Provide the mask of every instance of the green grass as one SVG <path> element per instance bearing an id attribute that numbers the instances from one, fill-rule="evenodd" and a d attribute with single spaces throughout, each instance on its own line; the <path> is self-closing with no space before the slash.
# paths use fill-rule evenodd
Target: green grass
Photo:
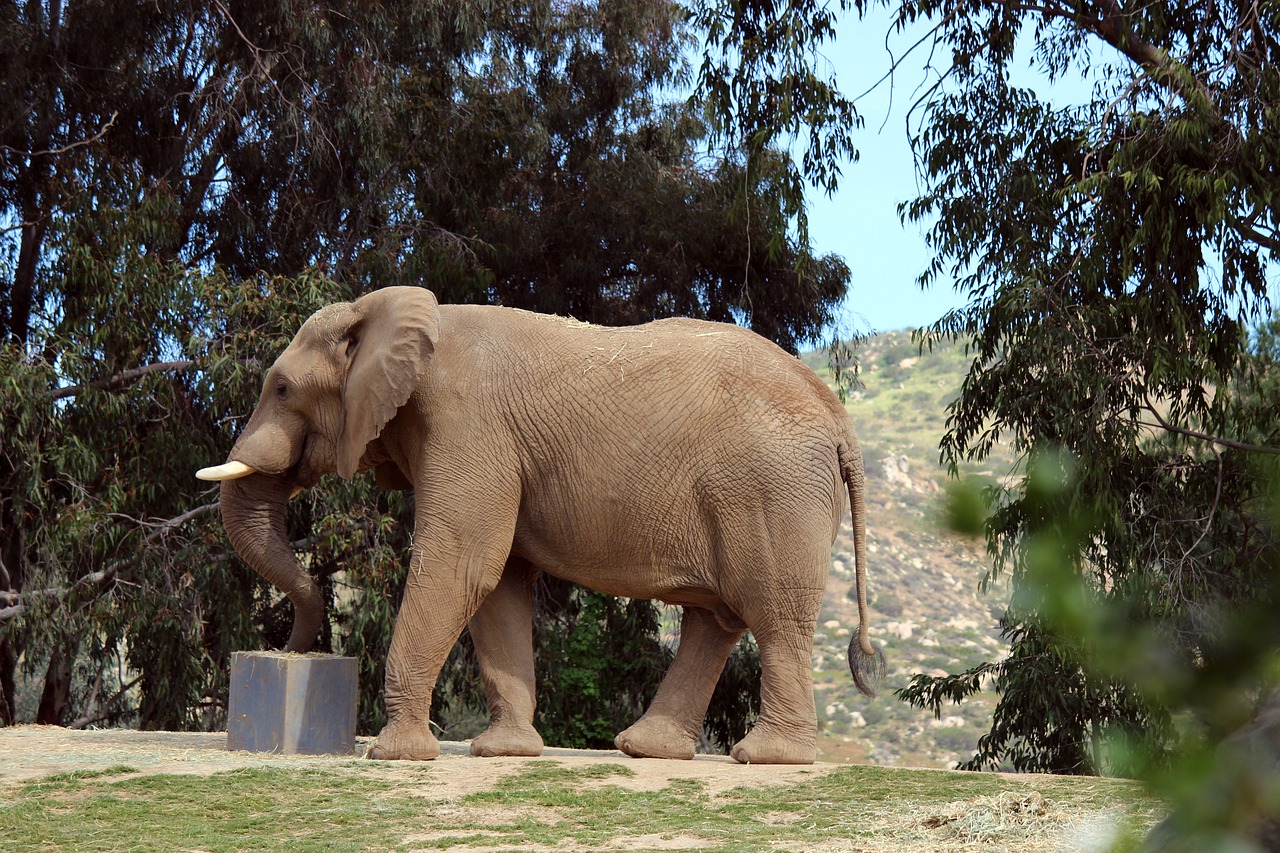
<path id="1" fill-rule="evenodd" d="M 1142 825 L 1150 824 L 1158 807 L 1135 784 L 1116 780 L 1040 778 L 1014 780 L 990 774 L 960 774 L 860 766 L 843 768 L 802 783 L 762 788 L 739 788 L 712 796 L 702 782 L 677 779 L 659 790 L 630 790 L 623 786 L 635 773 L 623 764 L 607 763 L 570 771 L 552 761 L 536 761 L 480 793 L 448 798 L 447 779 L 427 768 L 388 779 L 376 765 L 352 763 L 329 769 L 260 768 L 235 770 L 208 776 L 140 775 L 118 778 L 128 767 L 90 774 L 62 774 L 17 788 L 0 808 L 0 850 L 163 851 L 471 849 L 600 849 L 619 836 L 641 840 L 633 849 L 660 848 L 666 838 L 707 850 L 802 849 L 843 841 L 868 849 L 971 849 L 955 837 L 966 800 L 979 804 L 1004 793 L 1034 790 L 1058 813 L 1082 818 L 1121 810 Z M 1039 850 L 1037 838 L 1054 827 L 1000 828 L 1013 849 Z"/>
<path id="2" fill-rule="evenodd" d="M 20 787 L 0 809 L 0 849 L 25 850 L 141 851 L 206 850 L 210 851 L 267 850 L 361 850 L 370 844 L 391 850 L 400 840 L 401 833 L 385 830 L 417 816 L 421 804 L 408 794 L 394 795 L 388 782 L 365 777 L 357 771 L 263 768 L 234 770 L 209 776 L 148 775 L 113 781 L 104 774 L 60 774 Z"/>

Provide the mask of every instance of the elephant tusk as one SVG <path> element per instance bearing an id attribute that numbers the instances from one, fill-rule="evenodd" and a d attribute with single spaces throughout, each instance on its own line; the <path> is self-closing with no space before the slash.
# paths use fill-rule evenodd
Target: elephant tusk
<path id="1" fill-rule="evenodd" d="M 231 461 L 221 465 L 203 468 L 196 472 L 196 477 L 201 480 L 212 481 L 220 481 L 237 479 L 256 472 L 254 468 L 242 462 L 236 461 Z"/>

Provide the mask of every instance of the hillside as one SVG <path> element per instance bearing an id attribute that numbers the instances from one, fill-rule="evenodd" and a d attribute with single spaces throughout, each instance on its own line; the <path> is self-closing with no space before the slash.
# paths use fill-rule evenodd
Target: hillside
<path id="1" fill-rule="evenodd" d="M 868 477 L 867 498 L 869 597 L 873 639 L 884 647 L 890 672 L 877 699 L 869 700 L 857 693 L 847 670 L 847 645 L 858 620 L 854 601 L 851 529 L 845 523 L 833 551 L 833 565 L 813 653 L 822 759 L 950 768 L 972 755 L 979 737 L 987 731 L 996 696 L 985 692 L 959 707 L 944 708 L 941 720 L 893 698 L 893 690 L 906 686 L 913 674 L 955 672 L 1004 654 L 995 624 L 1006 602 L 1001 583 L 982 596 L 977 587 L 989 564 L 982 543 L 950 532 L 939 523 L 948 478 L 938 459 L 938 442 L 945 429 L 946 407 L 957 396 L 967 365 L 962 349 L 955 346 L 921 354 L 907 332 L 882 334 L 867 340 L 858 351 L 862 388 L 850 394 L 846 405 L 862 441 Z M 1005 455 L 975 474 L 999 477 L 1009 474 L 1013 460 Z M 807 354 L 806 360 L 829 380 L 824 353 Z"/>

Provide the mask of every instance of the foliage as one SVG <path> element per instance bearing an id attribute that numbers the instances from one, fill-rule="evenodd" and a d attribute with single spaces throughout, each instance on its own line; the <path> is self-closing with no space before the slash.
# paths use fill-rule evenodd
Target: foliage
<path id="1" fill-rule="evenodd" d="M 806 227 L 802 202 L 803 183 L 806 179 L 829 194 L 836 189 L 843 161 L 857 162 L 852 133 L 864 123 L 853 102 L 842 94 L 832 73 L 821 74 L 814 56 L 820 56 L 824 44 L 834 40 L 838 16 L 856 5 L 859 11 L 865 10 L 865 0 L 842 0 L 835 5 L 805 0 L 724 4 L 706 0 L 696 0 L 690 7 L 691 16 L 706 37 L 706 48 L 698 74 L 698 89 L 705 97 L 715 137 L 744 152 L 749 168 L 781 139 L 805 139 L 802 164 L 785 164 L 782 196 L 787 213 L 798 217 L 802 235 Z"/>
<path id="2" fill-rule="evenodd" d="M 336 3 L 299 14 L 293 3 L 25 3 L 0 6 L 0 398 L 0 721 L 14 722 L 17 673 L 42 680 L 41 722 L 132 722 L 151 727 L 215 727 L 223 714 L 229 653 L 280 641 L 289 607 L 231 555 L 216 517 L 214 496 L 190 477 L 194 467 L 222 458 L 256 399 L 259 374 L 314 308 L 386 283 L 421 282 L 447 301 L 489 302 L 570 314 L 592 322 L 632 322 L 678 313 L 741 322 L 793 349 L 826 327 L 850 275 L 839 257 L 817 257 L 792 230 L 798 211 L 790 157 L 767 145 L 709 155 L 703 103 L 670 94 L 690 82 L 685 53 L 701 34 L 676 5 L 658 0 L 587 3 Z M 401 586 L 409 529 L 406 500 L 359 480 L 329 483 L 289 505 L 288 528 L 305 563 L 321 580 L 333 619 L 321 645 L 362 660 L 361 725 L 377 725 L 381 667 Z M 560 618 L 584 624 L 586 599 L 567 599 Z M 648 630 L 653 621 L 638 604 L 626 630 Z"/>
<path id="3" fill-rule="evenodd" d="M 1035 523 L 1025 542 L 1026 568 L 1011 604 L 1035 630 L 1034 639 L 1016 638 L 1026 646 L 1034 642 L 1059 680 L 1072 679 L 1080 686 L 1065 698 L 1031 694 L 1025 664 L 1006 674 L 1001 663 L 974 668 L 969 675 L 995 677 L 1010 701 L 1054 716 L 1063 723 L 1047 735 L 1058 743 L 1014 744 L 1008 751 L 1015 763 L 1040 752 L 1062 754 L 1089 742 L 1110 768 L 1145 779 L 1152 794 L 1169 803 L 1169 816 L 1150 837 L 1147 850 L 1257 849 L 1252 844 L 1273 837 L 1280 820 L 1280 779 L 1277 674 L 1280 627 L 1273 616 L 1280 605 L 1280 550 L 1273 545 L 1260 554 L 1259 578 L 1247 599 L 1207 604 L 1196 656 L 1188 656 L 1169 640 L 1169 629 L 1160 616 L 1139 610 L 1126 595 L 1095 587 L 1078 558 L 1093 525 L 1090 518 L 1078 516 L 1051 524 Z M 1077 470 L 1060 457 L 1056 464 L 1038 463 L 1031 472 L 1027 500 L 1041 520 L 1063 511 L 1076 484 Z M 1272 493 L 1260 512 L 1260 521 L 1274 530 L 1280 527 L 1280 466 L 1268 465 Z M 1115 709 L 1121 699 L 1146 716 L 1148 728 L 1127 727 Z M 939 700 L 918 682 L 904 692 L 916 703 Z M 1008 721 L 997 718 L 985 741 L 1007 735 Z M 1078 704 L 1089 700 L 1098 703 L 1097 709 L 1085 714 Z M 1091 733 L 1073 730 L 1082 720 L 1095 726 Z"/>
<path id="4" fill-rule="evenodd" d="M 534 651 L 538 661 L 537 726 L 547 743 L 613 749 L 614 736 L 640 717 L 673 657 L 673 651 L 661 643 L 657 611 L 646 602 L 615 598 L 554 580 L 542 581 L 535 598 L 542 628 Z"/>
<path id="5" fill-rule="evenodd" d="M 949 59 L 916 104 L 914 147 L 926 185 L 922 197 L 901 209 L 906 220 L 927 223 L 935 257 L 921 284 L 952 274 L 970 302 L 942 319 L 926 338 L 962 338 L 974 359 L 960 396 L 952 406 L 941 452 L 950 465 L 983 458 L 1002 443 L 1026 460 L 1026 474 L 1010 489 L 993 488 L 986 530 L 996 575 L 1009 573 L 1016 591 L 1002 622 L 1011 656 L 955 676 L 917 678 L 902 697 L 925 708 L 969 696 L 991 678 L 1001 695 L 993 728 L 967 766 L 1084 773 L 1126 769 L 1101 748 L 1116 731 L 1143 737 L 1158 759 L 1174 741 L 1164 697 L 1138 691 L 1116 672 L 1087 667 L 1077 648 L 1053 631 L 1045 599 L 1035 592 L 1039 536 L 1061 544 L 1089 602 L 1108 602 L 1136 623 L 1155 625 L 1175 660 L 1185 663 L 1209 654 L 1218 625 L 1256 596 L 1275 533 L 1259 507 L 1272 475 L 1258 459 L 1277 445 L 1275 397 L 1245 405 L 1241 384 L 1249 374 L 1247 330 L 1265 316 L 1268 266 L 1279 243 L 1276 115 L 1280 115 L 1279 22 L 1272 7 L 1179 3 L 1121 6 L 1113 2 L 1022 5 L 976 0 L 958 4 L 909 0 L 899 7 L 898 24 L 927 21 L 935 57 Z M 1020 45 L 1030 46 L 1037 67 L 1055 82 L 1081 77 L 1094 88 L 1084 104 L 1061 107 L 1010 81 Z M 1054 471 L 1064 488 L 1041 494 L 1035 482 L 1037 464 Z"/>

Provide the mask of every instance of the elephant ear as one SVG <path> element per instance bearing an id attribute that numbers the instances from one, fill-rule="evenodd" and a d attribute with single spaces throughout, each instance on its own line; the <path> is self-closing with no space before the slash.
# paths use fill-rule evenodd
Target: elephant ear
<path id="1" fill-rule="evenodd" d="M 425 373 L 439 336 L 440 320 L 437 301 L 431 291 L 418 287 L 389 287 L 362 296 L 352 304 L 357 318 L 350 328 L 347 340 L 348 366 L 343 395 L 343 425 L 337 448 L 337 471 L 344 479 L 353 476 L 368 444 L 379 436 L 388 422 L 407 401 Z"/>

